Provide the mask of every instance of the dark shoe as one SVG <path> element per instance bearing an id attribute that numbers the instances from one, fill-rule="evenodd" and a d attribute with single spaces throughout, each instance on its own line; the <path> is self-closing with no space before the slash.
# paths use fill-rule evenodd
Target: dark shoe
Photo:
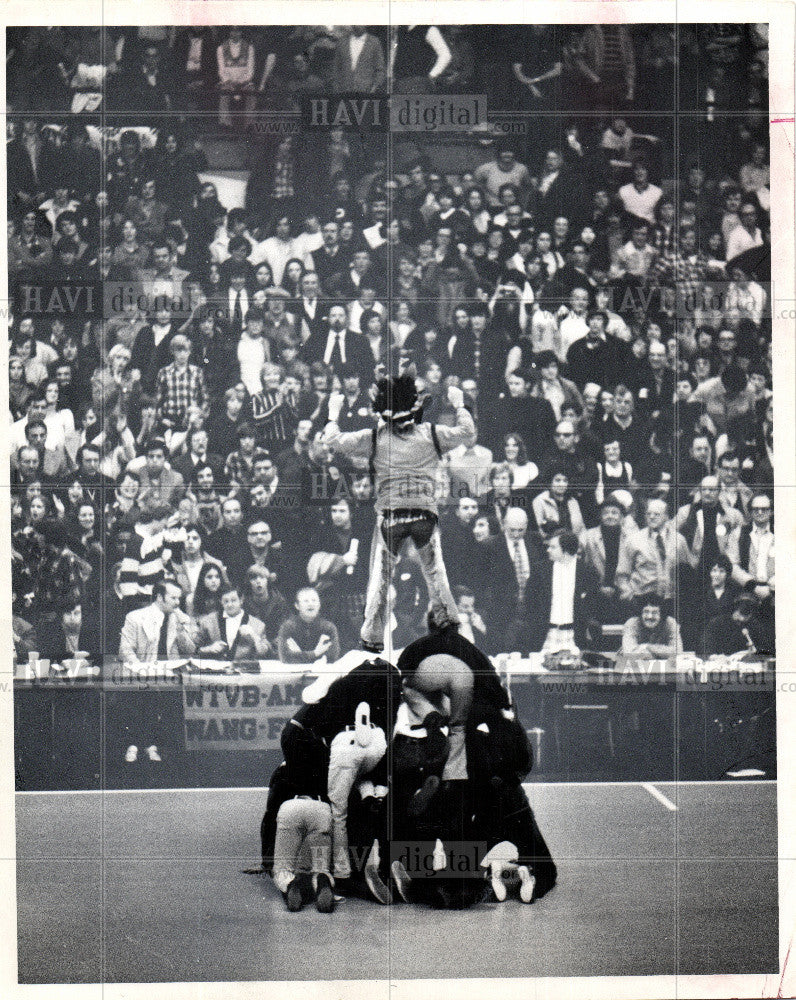
<path id="1" fill-rule="evenodd" d="M 371 643 L 361 639 L 360 646 L 362 650 L 376 654 L 382 653 L 384 648 L 382 643 Z"/>
<path id="2" fill-rule="evenodd" d="M 292 912 L 296 912 L 300 911 L 305 903 L 311 901 L 314 895 L 311 878 L 307 873 L 302 873 L 295 876 L 291 881 L 284 895 L 286 901 L 287 909 Z"/>
<path id="3" fill-rule="evenodd" d="M 303 896 L 298 876 L 294 876 L 285 893 L 285 898 L 287 909 L 291 912 L 297 912 L 301 910 L 303 906 Z"/>
<path id="4" fill-rule="evenodd" d="M 266 869 L 265 865 L 261 864 L 260 865 L 242 870 L 242 874 L 259 875 L 263 875 L 268 874 L 268 870 Z"/>
<path id="5" fill-rule="evenodd" d="M 440 784 L 440 778 L 436 775 L 429 775 L 425 780 L 422 786 L 414 794 L 407 807 L 407 812 L 409 816 L 415 817 L 420 815 L 425 812 L 439 788 Z"/>
<path id="6" fill-rule="evenodd" d="M 330 877 L 324 873 L 316 875 L 316 907 L 319 913 L 332 913 L 335 904 L 334 893 Z"/>

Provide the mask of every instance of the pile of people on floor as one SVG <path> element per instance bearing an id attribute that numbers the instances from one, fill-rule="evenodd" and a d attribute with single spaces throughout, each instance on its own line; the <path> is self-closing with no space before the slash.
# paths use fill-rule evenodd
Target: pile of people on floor
<path id="1" fill-rule="evenodd" d="M 303 705 L 284 727 L 281 739 L 284 760 L 273 775 L 261 827 L 262 865 L 247 871 L 270 874 L 291 912 L 313 902 L 320 912 L 330 913 L 343 896 L 364 896 L 385 905 L 399 901 L 455 910 L 516 895 L 526 905 L 543 897 L 556 884 L 557 868 L 538 826 L 522 784 L 533 763 L 526 733 L 490 660 L 452 625 L 439 626 L 432 610 L 428 620 L 429 633 L 405 648 L 395 664 L 366 652 L 351 652 L 303 691 Z"/>

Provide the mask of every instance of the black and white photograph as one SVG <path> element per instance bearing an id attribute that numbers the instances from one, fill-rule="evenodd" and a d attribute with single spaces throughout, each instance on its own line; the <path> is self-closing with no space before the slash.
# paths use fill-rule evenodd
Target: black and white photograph
<path id="1" fill-rule="evenodd" d="M 195 2 L 81 14 L 71 5 L 20 8 L 5 24 L 6 129 L 8 474 L 2 555 L 6 603 L 4 783 L 8 791 L 9 997 L 26 988 L 86 988 L 86 995 L 174 997 L 298 996 L 496 996 L 605 997 L 793 997 L 796 972 L 786 964 L 793 922 L 792 708 L 794 415 L 793 5 L 702 3 L 687 23 L 683 7 L 626 3 L 601 12 L 566 4 L 508 5 L 485 4 L 427 5 L 420 26 L 392 3 L 379 24 L 320 24 L 287 8 Z M 340 4 L 337 17 L 367 18 L 367 6 Z"/>

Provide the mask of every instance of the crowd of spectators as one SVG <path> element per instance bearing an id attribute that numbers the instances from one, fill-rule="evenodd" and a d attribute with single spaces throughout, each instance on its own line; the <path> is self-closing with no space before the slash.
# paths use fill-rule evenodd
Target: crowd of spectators
<path id="1" fill-rule="evenodd" d="M 477 28 L 350 29 L 22 29 L 9 33 L 9 102 L 14 112 L 8 147 L 14 635 L 17 652 L 95 650 L 133 657 L 195 653 L 240 661 L 273 656 L 292 663 L 334 656 L 358 644 L 374 519 L 370 470 L 332 454 L 324 439 L 330 391 L 345 392 L 342 430 L 372 426 L 369 390 L 375 370 L 415 370 L 431 422 L 453 423 L 446 386 L 459 385 L 477 422 L 478 442 L 450 453 L 439 483 L 443 548 L 465 635 L 490 652 L 538 649 L 572 633 L 581 647 L 604 648 L 608 625 L 623 625 L 623 650 L 773 651 L 773 430 L 768 145 L 765 106 L 766 38 L 761 26 L 701 25 L 681 33 L 661 26 L 510 29 L 511 39 Z M 483 131 L 449 146 L 418 137 L 393 148 L 387 135 L 286 133 L 269 143 L 244 132 L 258 108 L 289 108 L 308 93 L 381 91 L 389 86 L 418 93 L 438 89 L 487 93 L 492 106 L 561 112 L 512 142 Z M 246 136 L 253 152 L 244 205 L 226 206 L 210 180 L 202 127 L 217 143 Z M 399 562 L 392 594 L 392 642 L 401 647 L 423 632 L 427 596 L 411 552 Z M 694 114 L 677 144 L 666 98 L 677 72 Z M 128 613 L 157 607 L 163 631 L 136 641 Z M 94 112 L 124 108 L 124 125 L 99 130 Z M 183 621 L 165 609 L 175 595 Z"/>

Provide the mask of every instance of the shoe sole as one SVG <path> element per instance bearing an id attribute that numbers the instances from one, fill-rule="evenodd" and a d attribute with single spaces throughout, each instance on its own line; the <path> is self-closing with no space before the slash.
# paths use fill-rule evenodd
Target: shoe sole
<path id="1" fill-rule="evenodd" d="M 323 883 L 317 893 L 316 900 L 316 907 L 319 913 L 330 913 L 334 910 L 335 900 L 334 893 L 331 884 L 328 879 L 324 878 Z"/>
<path id="2" fill-rule="evenodd" d="M 375 899 L 382 905 L 390 905 L 392 902 L 392 895 L 389 888 L 384 882 L 379 874 L 378 869 L 372 866 L 366 866 L 364 874 L 367 886 Z"/>
<path id="3" fill-rule="evenodd" d="M 411 880 L 408 875 L 405 868 L 400 860 L 395 860 L 391 866 L 391 872 L 397 890 L 402 900 L 406 903 L 411 903 Z"/>
<path id="4" fill-rule="evenodd" d="M 301 887 L 294 878 L 288 887 L 286 894 L 286 901 L 287 909 L 291 912 L 299 912 L 303 906 L 303 897 Z"/>
<path id="5" fill-rule="evenodd" d="M 492 890 L 498 902 L 504 902 L 507 897 L 507 889 L 505 883 L 500 875 L 493 875 L 490 879 Z"/>
<path id="6" fill-rule="evenodd" d="M 520 899 L 522 903 L 529 904 L 533 902 L 536 883 L 535 879 L 530 873 L 529 869 L 525 866 L 518 867 L 518 874 L 520 881 Z"/>

